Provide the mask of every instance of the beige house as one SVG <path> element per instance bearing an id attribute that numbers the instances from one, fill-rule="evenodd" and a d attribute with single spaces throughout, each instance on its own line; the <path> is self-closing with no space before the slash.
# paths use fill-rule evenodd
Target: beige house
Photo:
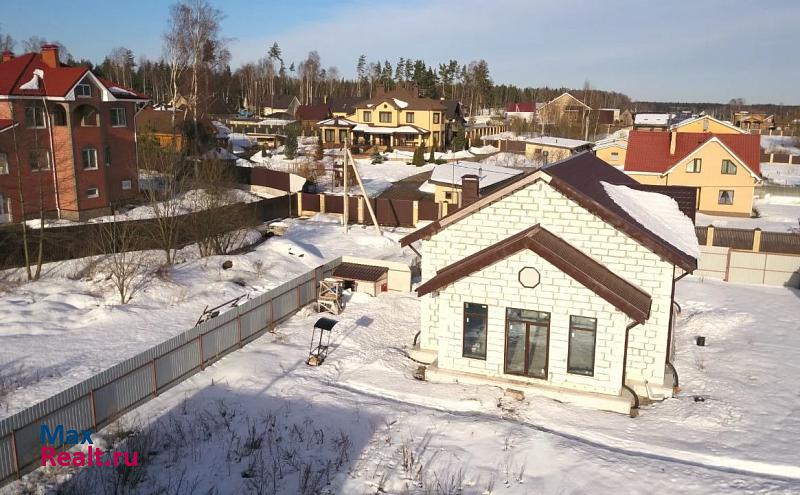
<path id="1" fill-rule="evenodd" d="M 622 169 L 624 165 L 627 151 L 628 141 L 627 137 L 611 137 L 597 141 L 592 149 L 597 157 L 609 164 L 617 168 Z"/>
<path id="2" fill-rule="evenodd" d="M 669 129 L 676 132 L 693 133 L 732 134 L 747 134 L 748 132 L 734 125 L 729 122 L 723 121 L 707 115 L 699 116 L 687 119 L 672 125 Z"/>
<path id="3" fill-rule="evenodd" d="M 627 414 L 644 398 L 656 400 L 671 396 L 678 385 L 673 365 L 673 297 L 675 281 L 696 268 L 698 249 L 692 221 L 665 195 L 634 190 L 635 181 L 586 152 L 528 174 L 400 240 L 403 245 L 421 241 L 423 283 L 416 289 L 422 300 L 421 333 L 412 357 L 427 363 L 426 380 L 490 384 Z M 656 225 L 643 219 L 650 214 L 659 220 Z"/>
<path id="4" fill-rule="evenodd" d="M 292 95 L 270 95 L 266 97 L 267 103 L 262 109 L 262 115 L 269 116 L 276 113 L 287 113 L 294 116 L 301 103 L 297 97 Z"/>
<path id="5" fill-rule="evenodd" d="M 538 122 L 545 124 L 555 124 L 565 121 L 569 123 L 582 123 L 587 114 L 593 109 L 583 102 L 569 93 L 568 91 L 562 94 L 546 103 L 537 105 L 536 114 Z"/>
<path id="6" fill-rule="evenodd" d="M 629 134 L 624 169 L 625 173 L 644 184 L 692 186 L 698 188 L 697 209 L 703 213 L 739 216 L 751 216 L 755 189 L 761 182 L 760 171 L 760 138 L 758 134 L 696 132 L 684 132 L 704 123 L 696 122 L 682 128 L 675 128 L 670 132 L 633 131 Z"/>
<path id="7" fill-rule="evenodd" d="M 551 163 L 569 157 L 570 155 L 591 149 L 593 143 L 586 141 L 557 137 L 543 136 L 541 137 L 525 139 L 525 155 L 530 159 L 545 163 Z"/>
<path id="8" fill-rule="evenodd" d="M 447 109 L 441 100 L 420 97 L 416 85 L 398 86 L 389 92 L 381 88 L 375 98 L 356 105 L 353 113 L 347 116 L 346 120 L 355 124 L 350 130 L 349 137 L 351 143 L 360 146 L 377 146 L 382 149 L 387 147 L 412 149 L 419 146 L 431 147 L 435 142 L 437 149 L 443 149 L 446 125 L 445 113 Z M 326 136 L 330 137 L 333 130 L 333 137 L 337 140 L 342 126 L 326 125 L 327 121 L 317 124 L 323 136 L 323 145 L 330 146 L 339 144 L 335 140 L 327 141 Z"/>

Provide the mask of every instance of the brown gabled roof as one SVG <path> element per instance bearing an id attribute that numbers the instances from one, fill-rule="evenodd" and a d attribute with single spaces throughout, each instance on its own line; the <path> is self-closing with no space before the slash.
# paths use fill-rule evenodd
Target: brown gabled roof
<path id="1" fill-rule="evenodd" d="M 417 290 L 419 296 L 438 290 L 484 268 L 509 257 L 524 249 L 529 249 L 589 289 L 637 322 L 643 323 L 649 318 L 652 299 L 650 295 L 612 272 L 607 268 L 538 224 L 484 249 L 438 271 L 434 277 L 420 286 Z"/>
<path id="2" fill-rule="evenodd" d="M 669 242 L 643 226 L 609 197 L 601 182 L 617 185 L 636 186 L 637 182 L 622 172 L 604 162 L 588 151 L 574 155 L 545 167 L 540 170 L 550 176 L 549 184 L 558 191 L 619 230 L 625 233 L 663 258 L 689 272 L 695 271 L 698 261 L 680 250 Z M 536 170 L 523 175 L 508 185 L 449 215 L 409 234 L 400 240 L 401 245 L 405 246 L 415 241 L 426 238 L 483 207 L 538 180 L 544 180 Z"/>
<path id="3" fill-rule="evenodd" d="M 299 120 L 306 121 L 310 120 L 317 121 L 323 120 L 329 117 L 330 111 L 327 105 L 323 104 L 319 104 L 317 105 L 300 105 L 297 110 L 296 118 Z"/>
<path id="4" fill-rule="evenodd" d="M 343 262 L 334 269 L 333 274 L 334 277 L 350 280 L 358 280 L 376 282 L 388 272 L 388 267 L 367 265 L 348 262 Z"/>

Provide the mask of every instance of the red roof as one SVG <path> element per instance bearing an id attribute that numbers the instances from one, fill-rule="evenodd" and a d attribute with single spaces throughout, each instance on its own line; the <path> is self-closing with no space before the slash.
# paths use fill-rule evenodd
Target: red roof
<path id="1" fill-rule="evenodd" d="M 624 169 L 629 172 L 639 172 L 664 173 L 712 138 L 717 138 L 737 156 L 742 160 L 753 173 L 760 175 L 760 136 L 756 134 L 724 134 L 702 133 L 676 133 L 676 146 L 674 154 L 670 154 L 670 141 L 672 132 L 664 132 L 631 131 L 628 137 L 628 144 Z"/>
<path id="2" fill-rule="evenodd" d="M 327 119 L 330 113 L 327 105 L 322 104 L 320 105 L 302 105 L 297 108 L 297 118 L 300 120 L 311 120 L 318 121 Z"/>
<path id="3" fill-rule="evenodd" d="M 506 112 L 535 112 L 535 104 L 532 102 L 507 102 Z"/>
<path id="4" fill-rule="evenodd" d="M 0 95 L 23 96 L 37 96 L 64 97 L 89 71 L 87 67 L 80 66 L 76 67 L 67 66 L 51 67 L 45 64 L 40 53 L 28 53 L 0 63 Z M 112 92 L 116 98 L 125 99 L 146 99 L 147 97 L 130 89 L 124 88 L 107 80 L 100 80 L 107 88 L 118 87 L 127 92 Z M 39 89 L 20 89 L 20 86 L 25 84 L 33 78 L 35 69 L 40 69 L 43 73 L 43 83 Z"/>

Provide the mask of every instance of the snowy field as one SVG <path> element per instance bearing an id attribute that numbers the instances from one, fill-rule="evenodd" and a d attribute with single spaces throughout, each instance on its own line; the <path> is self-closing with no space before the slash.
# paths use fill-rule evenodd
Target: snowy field
<path id="1" fill-rule="evenodd" d="M 410 260 L 411 251 L 400 248 L 396 240 L 408 230 L 390 229 L 383 238 L 377 237 L 371 227 L 352 226 L 346 235 L 335 217 L 319 215 L 315 221 L 288 220 L 289 228 L 285 236 L 272 238 L 244 255 L 198 258 L 195 247 L 188 247 L 178 253 L 179 263 L 167 270 L 157 270 L 164 258 L 160 252 L 141 252 L 144 268 L 139 278 L 140 285 L 129 304 L 119 306 L 113 283 L 88 258 L 44 265 L 42 280 L 23 284 L 16 281 L 22 278 L 21 270 L 0 271 L 0 365 L 0 393 L 0 418 L 7 416 L 192 327 L 206 305 L 214 306 L 245 293 L 258 294 L 278 285 L 326 261 L 345 254 L 398 261 Z M 232 270 L 221 270 L 221 264 L 226 260 L 234 261 Z"/>
<path id="2" fill-rule="evenodd" d="M 761 135 L 761 146 L 765 153 L 770 153 L 791 154 L 800 155 L 800 149 L 797 138 L 792 136 L 775 136 Z"/>
<path id="3" fill-rule="evenodd" d="M 331 354 L 320 368 L 305 366 L 311 327 L 318 316 L 305 309 L 280 327 L 127 415 L 117 429 L 139 432 L 116 450 L 147 450 L 150 454 L 133 493 L 470 493 L 548 494 L 735 493 L 799 493 L 800 479 L 796 448 L 800 440 L 800 400 L 793 382 L 800 370 L 800 326 L 796 317 L 800 292 L 791 289 L 738 285 L 688 278 L 678 284 L 677 298 L 683 309 L 676 323 L 676 366 L 682 382 L 679 397 L 642 408 L 639 418 L 591 410 L 530 396 L 519 402 L 503 396 L 502 390 L 493 387 L 435 384 L 416 381 L 410 376 L 415 365 L 404 355 L 419 325 L 419 301 L 413 294 L 353 295 L 334 330 Z M 65 482 L 61 489 L 98 491 L 120 481 L 111 469 L 91 468 Z M 38 472 L 25 478 L 27 487 L 54 480 L 54 473 Z M 708 338 L 705 348 L 693 345 L 697 334 Z"/>
<path id="4" fill-rule="evenodd" d="M 800 186 L 800 165 L 779 164 L 761 163 L 761 172 L 764 177 L 772 182 L 783 185 Z"/>
<path id="5" fill-rule="evenodd" d="M 764 231 L 787 232 L 800 229 L 800 198 L 788 198 L 774 197 L 770 198 L 756 198 L 753 206 L 759 210 L 760 218 L 736 217 L 704 214 L 699 212 L 696 215 L 696 225 L 701 226 L 713 225 L 719 227 L 750 229 L 760 228 Z"/>

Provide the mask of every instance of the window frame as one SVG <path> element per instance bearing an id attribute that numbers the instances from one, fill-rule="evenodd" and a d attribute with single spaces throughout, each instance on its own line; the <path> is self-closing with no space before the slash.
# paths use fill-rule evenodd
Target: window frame
<path id="1" fill-rule="evenodd" d="M 123 191 L 132 190 L 132 180 L 130 179 L 123 179 L 121 182 L 121 188 Z M 125 187 L 125 186 L 127 182 L 128 187 Z"/>
<path id="2" fill-rule="evenodd" d="M 95 186 L 92 186 L 86 189 L 86 197 L 89 199 L 93 199 L 98 198 L 100 197 L 100 193 L 99 188 Z M 89 192 L 91 191 L 93 190 L 95 191 L 94 195 Z"/>
<path id="3" fill-rule="evenodd" d="M 392 112 L 388 111 L 379 111 L 379 123 L 392 123 Z M 384 120 L 384 116 L 388 116 L 388 120 Z"/>
<path id="4" fill-rule="evenodd" d="M 122 128 L 127 127 L 127 118 L 126 109 L 123 107 L 112 107 L 110 110 L 110 119 L 111 127 L 118 128 Z M 120 115 L 121 113 L 122 119 L 115 124 L 115 115 Z"/>
<path id="5" fill-rule="evenodd" d="M 75 97 L 78 98 L 91 98 L 92 96 L 92 88 L 91 84 L 83 82 L 80 83 L 75 86 Z M 80 88 L 88 88 L 88 94 L 84 94 L 79 91 Z"/>
<path id="6" fill-rule="evenodd" d="M 488 305 L 484 304 L 465 302 L 463 305 L 462 330 L 462 358 L 482 360 L 486 362 L 487 356 L 488 334 Z M 483 349 L 483 355 L 467 353 L 466 344 L 466 339 L 467 323 L 468 316 L 478 317 L 483 318 L 484 322 Z M 483 313 L 468 311 L 468 306 L 477 306 L 482 308 Z"/>
<path id="7" fill-rule="evenodd" d="M 441 114 L 438 112 L 434 112 L 433 115 L 433 124 L 440 124 L 441 120 Z"/>
<path id="8" fill-rule="evenodd" d="M 0 175 L 8 175 L 10 172 L 10 167 L 8 158 L 8 154 L 0 150 Z"/>
<path id="9" fill-rule="evenodd" d="M 686 173 L 701 173 L 702 169 L 702 158 L 694 158 L 687 164 L 686 169 Z"/>
<path id="10" fill-rule="evenodd" d="M 47 171 L 52 170 L 52 166 L 50 154 L 48 150 L 34 149 L 29 151 L 29 165 L 32 172 Z M 38 154 L 41 153 L 45 158 L 45 167 L 38 167 L 40 162 L 37 158 L 37 167 L 34 167 L 32 158 L 34 154 Z"/>
<path id="11" fill-rule="evenodd" d="M 568 339 L 567 372 L 569 374 L 592 377 L 594 376 L 597 340 L 597 318 L 581 316 L 579 315 L 570 315 Z M 593 342 L 591 360 L 592 367 L 589 373 L 573 368 L 572 363 L 573 358 L 572 354 L 573 344 L 573 331 L 584 332 L 591 332 L 593 336 Z M 594 324 L 594 329 L 589 329 L 577 326 L 572 322 L 577 318 L 583 318 L 593 320 Z"/>
<path id="12" fill-rule="evenodd" d="M 406 120 L 405 118 L 405 123 L 409 124 L 413 124 L 415 116 L 414 117 L 414 112 L 405 112 L 405 114 Z"/>
<path id="13" fill-rule="evenodd" d="M 25 127 L 31 129 L 42 129 L 47 127 L 46 110 L 41 103 L 35 102 L 25 107 Z M 39 120 L 42 121 L 40 125 L 38 124 Z M 41 119 L 37 118 L 41 116 Z"/>
<path id="14" fill-rule="evenodd" d="M 734 199 L 735 191 L 733 190 L 724 189 L 720 189 L 718 193 L 718 205 L 725 205 L 730 206 L 734 204 Z M 724 203 L 722 198 L 724 193 L 730 193 L 729 196 L 730 200 L 725 202 Z"/>
<path id="15" fill-rule="evenodd" d="M 511 308 L 507 307 L 506 310 L 505 326 L 503 372 L 510 375 L 521 376 L 528 378 L 547 380 L 549 375 L 549 349 L 552 321 L 552 316 L 549 312 L 534 310 L 527 310 L 520 308 Z M 542 328 L 546 328 L 545 367 L 543 376 L 532 376 L 529 372 L 529 352 L 530 334 L 531 326 Z M 508 338 L 510 327 L 509 323 L 520 323 L 525 325 L 525 337 L 523 363 L 523 369 L 522 373 L 509 371 L 508 366 Z M 509 310 L 532 311 L 538 313 L 547 315 L 547 323 L 545 324 L 529 319 L 516 319 L 509 316 Z"/>
<path id="16" fill-rule="evenodd" d="M 372 111 L 370 110 L 365 110 L 367 111 L 363 111 L 363 118 L 364 122 L 372 122 Z"/>
<path id="17" fill-rule="evenodd" d="M 100 127 L 100 114 L 98 110 L 88 105 L 84 105 L 80 112 L 79 127 Z M 87 124 L 87 117 L 94 115 L 94 123 Z"/>
<path id="18" fill-rule="evenodd" d="M 51 117 L 52 125 L 59 127 L 67 126 L 68 119 L 67 112 L 63 107 L 59 105 L 55 105 L 51 113 Z M 63 117 L 63 120 L 60 118 L 57 119 L 57 117 Z"/>
<path id="19" fill-rule="evenodd" d="M 620 160 L 619 159 L 619 152 L 611 152 L 610 155 L 610 159 L 614 161 Z"/>
<path id="20" fill-rule="evenodd" d="M 738 168 L 736 164 L 732 160 L 728 159 L 723 159 L 721 166 L 721 174 L 726 175 L 736 175 L 738 172 Z M 733 171 L 731 173 L 729 167 L 733 167 Z M 728 167 L 725 166 L 728 165 Z"/>
<path id="21" fill-rule="evenodd" d="M 330 143 L 334 142 L 335 137 L 335 133 L 334 129 L 325 129 L 324 132 L 324 142 L 326 143 Z"/>
<path id="22" fill-rule="evenodd" d="M 86 147 L 81 150 L 81 160 L 84 171 L 97 170 L 98 168 L 98 152 L 96 148 L 90 147 Z M 93 166 L 87 166 L 87 155 L 90 159 L 89 158 L 88 162 L 93 162 Z M 86 154 L 88 151 L 89 155 Z"/>

